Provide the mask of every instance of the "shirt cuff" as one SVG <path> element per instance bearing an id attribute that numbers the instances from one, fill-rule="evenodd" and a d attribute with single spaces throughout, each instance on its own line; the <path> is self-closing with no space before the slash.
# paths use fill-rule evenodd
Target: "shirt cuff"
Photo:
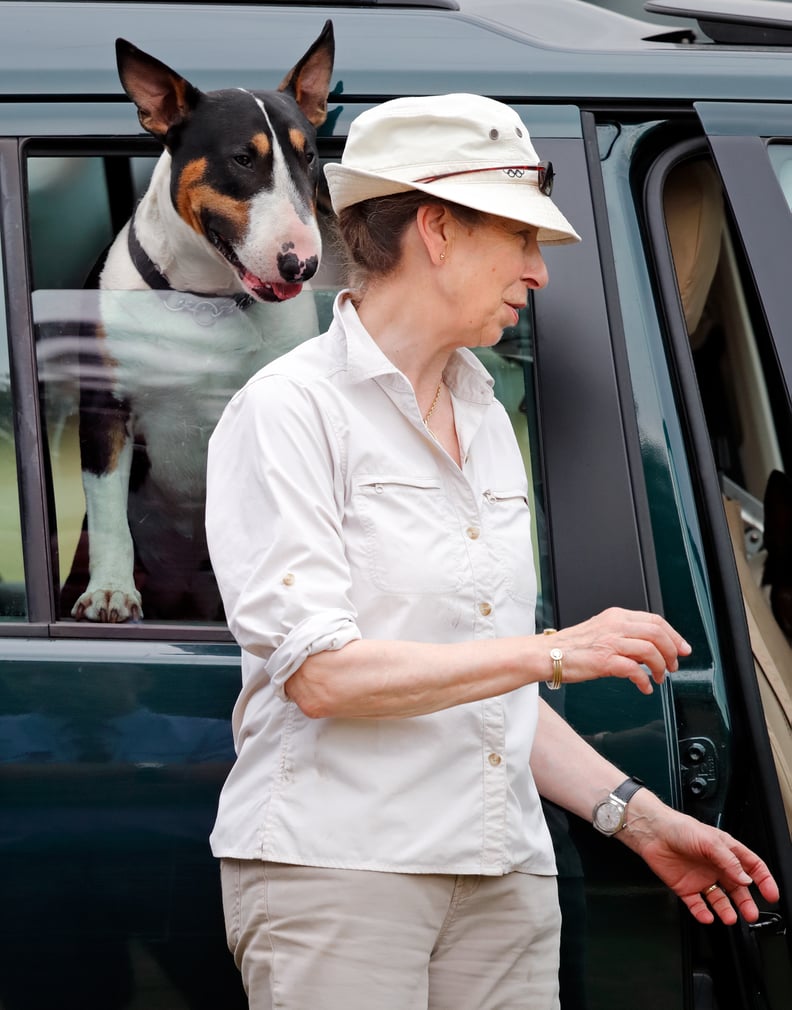
<path id="1" fill-rule="evenodd" d="M 267 672 L 272 686 L 279 697 L 285 701 L 290 701 L 285 692 L 285 683 L 300 667 L 309 656 L 325 651 L 337 651 L 352 641 L 361 639 L 362 635 L 347 611 L 331 610 L 306 618 L 294 627 L 283 642 L 270 657 L 267 663 Z"/>

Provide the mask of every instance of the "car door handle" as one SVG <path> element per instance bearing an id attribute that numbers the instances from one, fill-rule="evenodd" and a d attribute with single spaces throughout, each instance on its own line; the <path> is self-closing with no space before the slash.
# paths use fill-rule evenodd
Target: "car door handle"
<path id="1" fill-rule="evenodd" d="M 747 924 L 749 929 L 755 932 L 761 932 L 766 935 L 786 935 L 786 925 L 782 915 L 776 912 L 760 912 L 759 918 L 756 922 Z"/>

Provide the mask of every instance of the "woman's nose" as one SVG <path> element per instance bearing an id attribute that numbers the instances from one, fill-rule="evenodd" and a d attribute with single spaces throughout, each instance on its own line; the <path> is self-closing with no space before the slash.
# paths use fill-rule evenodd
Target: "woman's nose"
<path id="1" fill-rule="evenodd" d="M 526 257 L 525 267 L 523 277 L 524 282 L 527 288 L 536 290 L 542 288 L 547 285 L 549 277 L 547 268 L 538 244 L 534 241 Z"/>

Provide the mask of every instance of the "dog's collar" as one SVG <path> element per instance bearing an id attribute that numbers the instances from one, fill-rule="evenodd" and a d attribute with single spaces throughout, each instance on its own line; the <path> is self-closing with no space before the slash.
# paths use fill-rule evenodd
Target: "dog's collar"
<path id="1" fill-rule="evenodd" d="M 133 217 L 130 222 L 128 233 L 128 250 L 133 264 L 146 284 L 151 288 L 157 290 L 173 290 L 166 276 L 151 259 L 142 246 L 138 238 Z M 238 308 L 243 311 L 251 306 L 255 300 L 251 295 L 235 294 L 230 296 L 236 303 Z M 191 292 L 184 292 L 198 297 L 209 298 L 213 296 L 201 293 Z"/>

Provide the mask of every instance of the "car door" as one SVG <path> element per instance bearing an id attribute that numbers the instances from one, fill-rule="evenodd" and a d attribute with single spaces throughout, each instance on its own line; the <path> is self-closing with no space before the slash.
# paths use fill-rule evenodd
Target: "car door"
<path id="1" fill-rule="evenodd" d="M 552 619 L 557 627 L 578 622 L 610 606 L 662 609 L 638 434 L 628 386 L 626 356 L 614 328 L 603 279 L 610 267 L 602 259 L 601 223 L 596 217 L 597 194 L 592 185 L 580 108 L 567 109 L 566 132 L 545 128 L 548 111 L 532 107 L 522 111 L 541 157 L 553 161 L 557 181 L 553 197 L 583 238 L 579 245 L 544 248 L 550 279 L 547 288 L 534 296 L 538 440 L 546 501 L 548 554 L 547 571 L 553 595 Z M 562 1004 L 564 989 L 563 955 L 582 962 L 586 988 L 573 1007 L 632 1007 L 635 1003 L 634 979 L 639 977 L 658 1007 L 685 1007 L 688 968 L 679 942 L 681 915 L 674 898 L 637 858 L 574 817 L 566 820 L 568 835 L 555 831 L 561 899 L 567 902 L 566 929 L 582 919 L 584 926 L 562 940 Z M 563 713 L 580 733 L 627 774 L 637 774 L 668 802 L 678 802 L 677 740 L 671 689 L 663 687 L 649 699 L 616 683 L 602 681 L 564 690 Z M 574 861 L 570 857 L 570 840 L 582 874 L 583 898 L 574 906 Z M 551 827 L 558 812 L 549 809 Z"/>
<path id="2" fill-rule="evenodd" d="M 768 700 L 748 624 L 753 615 L 747 594 L 761 595 L 761 571 L 741 585 L 736 565 L 755 571 L 761 560 L 762 498 L 769 471 L 787 469 L 788 396 L 775 362 L 774 343 L 756 275 L 762 261 L 744 246 L 740 222 L 732 212 L 731 182 L 720 173 L 705 136 L 688 114 L 670 117 L 667 110 L 646 109 L 635 115 L 593 114 L 588 118 L 592 174 L 602 180 L 601 221 L 607 225 L 607 250 L 613 267 L 612 316 L 623 332 L 634 413 L 638 427 L 664 612 L 695 644 L 692 659 L 671 679 L 675 719 L 678 730 L 679 805 L 697 817 L 719 823 L 763 852 L 785 886 L 789 871 L 789 835 L 775 733 L 785 719 L 773 700 L 773 723 L 767 718 Z M 685 922 L 692 1006 L 782 1006 L 788 992 L 790 959 L 783 933 L 787 909 L 766 910 L 758 927 L 706 932 Z M 753 199 L 764 199 L 763 183 L 771 182 L 770 219 L 779 214 L 779 235 L 785 234 L 789 210 L 768 167 L 765 176 L 742 175 L 759 183 Z"/>
<path id="3" fill-rule="evenodd" d="M 0 258 L 4 266 L 3 345 L 0 366 L 3 401 L 0 459 L 4 480 L 0 549 L 0 787 L 2 794 L 0 885 L 5 912 L 0 930 L 0 1003 L 9 1010 L 53 1005 L 102 1009 L 140 1005 L 245 1007 L 240 977 L 225 946 L 217 866 L 207 846 L 218 792 L 234 757 L 229 715 L 239 686 L 239 651 L 222 622 L 187 621 L 121 625 L 77 623 L 59 607 L 59 589 L 79 538 L 83 509 L 76 413 L 81 308 L 87 301 L 83 278 L 129 210 L 135 164 L 151 166 L 154 154 L 125 106 L 107 109 L 101 127 L 92 116 L 96 106 L 64 103 L 54 120 L 36 104 L 0 117 Z"/>

